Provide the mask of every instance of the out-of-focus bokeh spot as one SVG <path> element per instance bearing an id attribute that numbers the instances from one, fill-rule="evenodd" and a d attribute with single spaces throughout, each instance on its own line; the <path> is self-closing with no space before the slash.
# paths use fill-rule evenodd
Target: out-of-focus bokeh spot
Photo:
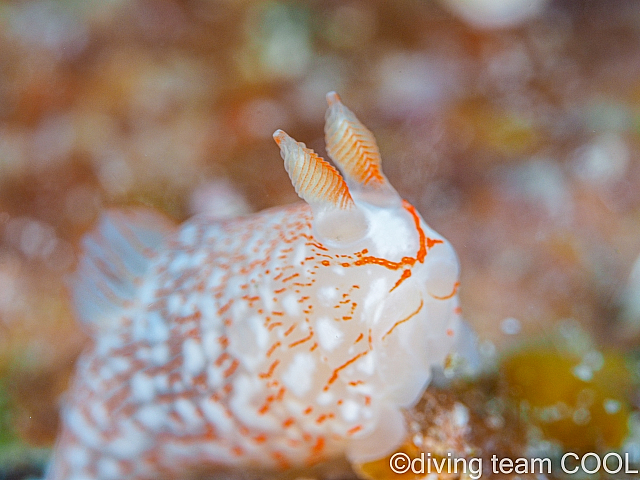
<path id="1" fill-rule="evenodd" d="M 607 451 L 619 449 L 629 433 L 632 393 L 635 380 L 631 369 L 632 363 L 626 361 L 619 352 L 599 350 L 574 324 L 567 323 L 560 326 L 559 331 L 544 343 L 523 348 L 507 356 L 501 365 L 501 373 L 507 395 L 516 400 L 522 415 L 533 425 L 539 429 L 543 439 L 558 441 L 565 451 L 585 453 L 593 451 Z"/>

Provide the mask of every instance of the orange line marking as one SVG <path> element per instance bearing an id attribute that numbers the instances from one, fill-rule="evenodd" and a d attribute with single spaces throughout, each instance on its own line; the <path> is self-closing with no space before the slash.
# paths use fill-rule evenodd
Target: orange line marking
<path id="1" fill-rule="evenodd" d="M 280 346 L 281 346 L 281 342 L 278 341 L 270 347 L 266 354 L 266 357 L 270 357 L 276 349 Z"/>
<path id="2" fill-rule="evenodd" d="M 292 417 L 288 417 L 282 424 L 283 428 L 287 428 L 294 424 L 295 423 L 295 419 Z"/>
<path id="3" fill-rule="evenodd" d="M 324 449 L 325 445 L 325 440 L 323 436 L 319 436 L 315 444 L 312 448 L 311 450 L 312 454 L 317 455 L 321 453 Z"/>
<path id="4" fill-rule="evenodd" d="M 236 456 L 242 456 L 244 452 L 242 448 L 238 446 L 236 446 L 232 448 L 232 454 Z"/>
<path id="5" fill-rule="evenodd" d="M 454 285 L 453 290 L 449 295 L 443 296 L 442 297 L 431 295 L 432 298 L 439 300 L 446 300 L 452 298 L 456 294 L 460 284 L 460 282 L 456 282 Z"/>
<path id="6" fill-rule="evenodd" d="M 332 375 L 325 386 L 323 390 L 327 391 L 332 383 L 334 383 L 337 379 L 340 371 L 356 361 L 363 356 L 370 352 L 368 350 L 358 354 L 334 370 Z"/>
<path id="7" fill-rule="evenodd" d="M 320 243 L 311 241 L 306 243 L 307 246 L 312 246 L 319 249 L 320 250 L 324 251 L 328 251 L 328 249 L 322 245 Z"/>
<path id="8" fill-rule="evenodd" d="M 424 303 L 422 299 L 421 298 L 421 302 L 417 310 L 412 313 L 407 317 L 402 320 L 396 322 L 391 328 L 388 332 L 386 332 L 382 339 L 383 340 L 390 334 L 391 334 L 394 329 L 401 324 L 406 322 L 418 314 L 423 307 Z"/>
<path id="9" fill-rule="evenodd" d="M 405 257 L 399 262 L 394 262 L 381 258 L 370 256 L 362 256 L 358 255 L 360 258 L 354 262 L 354 265 L 359 266 L 367 264 L 375 264 L 383 266 L 391 270 L 398 270 L 405 266 L 413 266 L 417 262 L 423 263 L 429 249 L 439 243 L 443 243 L 443 240 L 427 238 L 420 225 L 420 219 L 414 207 L 403 199 L 403 206 L 414 219 L 415 226 L 419 236 L 419 247 L 415 258 L 411 257 Z"/>
<path id="10" fill-rule="evenodd" d="M 223 378 L 227 378 L 233 374 L 239 365 L 239 361 L 236 359 L 234 359 L 230 366 L 223 373 Z"/>
<path id="11" fill-rule="evenodd" d="M 282 281 L 283 283 L 294 278 L 298 277 L 300 275 L 297 273 L 294 274 L 286 278 L 282 279 Z"/>
<path id="12" fill-rule="evenodd" d="M 397 288 L 402 282 L 411 276 L 411 270 L 409 269 L 405 269 L 402 274 L 400 278 L 390 290 L 390 292 L 391 292 Z"/>
<path id="13" fill-rule="evenodd" d="M 414 207 L 405 200 L 402 200 L 403 206 L 412 216 L 414 220 L 415 225 L 419 235 L 419 239 L 420 247 L 416 255 L 416 259 L 421 263 L 423 263 L 427 253 L 427 248 L 425 242 L 426 237 L 423 230 L 420 226 L 420 220 L 418 215 Z"/>
<path id="14" fill-rule="evenodd" d="M 217 314 L 220 316 L 226 312 L 231 306 L 233 302 L 233 299 L 231 299 L 223 306 L 218 310 Z"/>
<path id="15" fill-rule="evenodd" d="M 226 359 L 230 358 L 229 354 L 227 352 L 223 352 L 216 360 L 214 363 L 215 366 L 219 367 L 223 364 Z"/>
<path id="16" fill-rule="evenodd" d="M 275 369 L 278 365 L 280 362 L 280 360 L 275 360 L 270 366 L 267 372 L 259 374 L 259 377 L 264 379 L 266 378 L 270 378 L 272 375 Z"/>
<path id="17" fill-rule="evenodd" d="M 316 423 L 319 424 L 320 424 L 329 419 L 331 419 L 335 417 L 336 416 L 332 413 L 328 413 L 330 414 L 322 414 L 316 419 Z"/>
<path id="18" fill-rule="evenodd" d="M 288 469 L 290 466 L 290 464 L 282 453 L 278 451 L 274 451 L 271 455 L 278 463 L 281 468 L 284 469 Z"/>
<path id="19" fill-rule="evenodd" d="M 305 342 L 310 340 L 313 337 L 314 333 L 312 329 L 311 330 L 310 334 L 306 337 L 290 344 L 288 348 L 292 348 Z"/>

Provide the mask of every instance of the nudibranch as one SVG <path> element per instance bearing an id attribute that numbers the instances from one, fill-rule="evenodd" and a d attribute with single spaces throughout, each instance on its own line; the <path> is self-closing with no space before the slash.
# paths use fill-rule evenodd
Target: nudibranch
<path id="1" fill-rule="evenodd" d="M 62 410 L 62 428 L 46 478 L 50 480 L 179 478 L 186 470 L 206 466 L 287 468 L 303 466 L 346 455 L 353 462 L 366 462 L 386 455 L 403 442 L 407 433 L 402 410 L 416 403 L 429 382 L 432 366 L 443 365 L 459 333 L 460 315 L 457 296 L 459 267 L 454 250 L 446 240 L 429 228 L 413 206 L 401 199 L 382 172 L 379 150 L 373 136 L 331 91 L 325 129 L 327 151 L 336 168 L 279 129 L 274 135 L 291 181 L 304 203 L 219 222 L 200 214 L 178 227 L 151 210 L 110 211 L 103 216 L 96 230 L 83 239 L 83 256 L 70 284 L 76 312 L 94 340 L 78 361 L 75 380 Z"/>

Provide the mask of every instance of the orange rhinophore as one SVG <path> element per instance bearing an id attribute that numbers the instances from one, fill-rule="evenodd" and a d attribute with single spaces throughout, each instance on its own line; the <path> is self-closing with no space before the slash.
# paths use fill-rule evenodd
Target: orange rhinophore
<path id="1" fill-rule="evenodd" d="M 326 117 L 325 134 L 325 139 L 329 156 L 340 167 L 347 178 L 364 185 L 378 186 L 388 182 L 382 173 L 380 154 L 374 136 L 355 116 L 351 111 L 342 104 L 338 95 L 334 91 L 326 95 L 329 106 Z"/>
<path id="2" fill-rule="evenodd" d="M 327 150 L 344 176 L 309 149 L 279 130 L 274 135 L 295 190 L 305 202 L 223 222 L 201 213 L 178 227 L 148 208 L 106 212 L 96 230 L 83 239 L 83 255 L 70 286 L 76 314 L 92 335 L 92 343 L 78 361 L 76 376 L 62 410 L 62 428 L 46 480 L 117 480 L 180 479 L 185 472 L 205 466 L 286 468 L 301 467 L 344 455 L 358 464 L 383 457 L 402 444 L 408 434 L 402 410 L 417 402 L 429 381 L 433 366 L 443 366 L 460 336 L 457 257 L 451 245 L 427 225 L 414 208 L 396 193 L 382 173 L 379 152 L 372 135 L 333 94 L 328 95 Z"/>
<path id="3" fill-rule="evenodd" d="M 310 205 L 331 206 L 340 209 L 347 209 L 353 207 L 353 201 L 347 187 L 346 183 L 334 167 L 318 156 L 312 149 L 306 148 L 305 144 L 294 140 L 282 130 L 277 130 L 274 134 L 274 138 L 281 150 L 286 170 L 298 195 Z"/>

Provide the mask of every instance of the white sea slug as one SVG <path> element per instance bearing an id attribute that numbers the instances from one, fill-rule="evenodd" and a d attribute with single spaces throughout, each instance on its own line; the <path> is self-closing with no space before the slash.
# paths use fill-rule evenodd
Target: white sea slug
<path id="1" fill-rule="evenodd" d="M 402 443 L 407 431 L 401 409 L 416 403 L 429 381 L 432 365 L 443 365 L 459 330 L 458 261 L 450 244 L 428 227 L 411 205 L 401 199 L 381 172 L 379 152 L 373 136 L 340 101 L 336 93 L 329 93 L 325 132 L 328 153 L 343 175 L 309 149 L 280 130 L 273 134 L 296 191 L 306 203 L 268 210 L 252 216 L 219 222 L 201 214 L 176 228 L 159 215 L 147 210 L 107 212 L 96 231 L 84 238 L 84 255 L 71 286 L 78 317 L 90 328 L 94 343 L 79 359 L 76 377 L 62 412 L 62 429 L 46 478 L 50 480 L 178 478 L 192 468 L 250 466 L 281 468 L 303 466 L 344 455 L 358 463 L 386 456 Z"/>

